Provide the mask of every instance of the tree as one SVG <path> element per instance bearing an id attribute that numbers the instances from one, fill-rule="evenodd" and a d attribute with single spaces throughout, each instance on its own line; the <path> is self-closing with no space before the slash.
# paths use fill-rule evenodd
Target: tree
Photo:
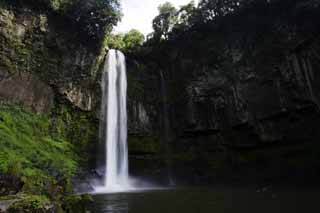
<path id="1" fill-rule="evenodd" d="M 126 34 L 125 35 L 123 39 L 124 45 L 125 43 L 125 48 L 128 50 L 132 50 L 136 48 L 137 47 L 141 46 L 143 43 L 145 38 L 143 34 L 137 30 L 136 29 L 132 29 Z"/>
<path id="2" fill-rule="evenodd" d="M 113 34 L 106 37 L 105 41 L 105 45 L 109 47 L 108 48 L 112 49 L 116 49 L 123 50 L 121 49 L 125 48 L 125 44 L 123 40 L 124 40 L 124 35 L 121 33 L 117 34 Z"/>
<path id="3" fill-rule="evenodd" d="M 64 24 L 69 27 L 76 28 L 80 36 L 84 38 L 84 40 L 91 40 L 95 42 L 103 38 L 107 32 L 111 32 L 112 28 L 117 24 L 121 17 L 120 8 L 120 4 L 119 0 L 0 0 L 14 5 L 18 7 L 22 7 L 23 5 L 27 5 L 37 10 L 49 12 L 58 16 L 62 18 L 69 23 Z"/>
<path id="4" fill-rule="evenodd" d="M 194 1 L 192 1 L 188 4 L 180 7 L 180 9 L 177 13 L 177 20 L 172 30 L 174 34 L 175 33 L 180 33 L 189 29 L 195 24 L 195 15 L 196 9 Z"/>
<path id="5" fill-rule="evenodd" d="M 231 13 L 237 9 L 242 3 L 248 1 L 246 0 L 202 0 L 199 5 L 199 8 L 202 14 L 202 16 L 205 22 L 206 21 L 212 20 L 215 18 L 224 16 Z"/>
<path id="6" fill-rule="evenodd" d="M 144 36 L 142 33 L 135 29 L 133 29 L 128 32 L 129 33 L 123 34 L 124 33 L 113 34 L 105 38 L 105 45 L 112 49 L 116 49 L 124 51 L 130 51 L 134 50 L 138 47 L 142 46 L 142 45 L 144 41 Z"/>
<path id="7" fill-rule="evenodd" d="M 154 36 L 159 39 L 163 37 L 166 39 L 168 38 L 168 35 L 170 31 L 171 31 L 177 20 L 177 11 L 175 7 L 170 2 L 166 2 L 158 7 L 159 13 L 159 15 L 154 18 L 153 22 Z"/>
<path id="8" fill-rule="evenodd" d="M 88 35 L 93 39 L 97 39 L 103 37 L 106 33 L 111 31 L 113 26 L 115 26 L 120 19 L 121 15 L 120 14 L 120 5 L 119 0 L 70 0 L 66 1 L 65 5 L 61 6 L 61 10 L 77 25 L 78 25 L 82 32 Z"/>
<path id="9" fill-rule="evenodd" d="M 188 23 L 190 20 L 190 19 L 194 14 L 195 9 L 196 9 L 194 1 L 192 1 L 188 4 L 183 6 L 182 5 L 178 13 L 178 22 L 179 24 L 183 24 L 188 25 Z"/>

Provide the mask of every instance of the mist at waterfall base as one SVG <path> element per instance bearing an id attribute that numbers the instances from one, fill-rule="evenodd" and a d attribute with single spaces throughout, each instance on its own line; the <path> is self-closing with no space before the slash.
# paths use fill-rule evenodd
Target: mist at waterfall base
<path id="1" fill-rule="evenodd" d="M 127 126 L 127 82 L 125 57 L 123 53 L 117 50 L 109 50 L 105 63 L 102 79 L 102 98 L 100 120 L 100 138 L 102 141 L 104 154 L 103 171 L 104 180 L 101 184 L 94 183 L 94 193 L 98 194 L 103 193 L 111 193 L 137 191 L 142 191 L 146 190 L 157 189 L 153 184 L 129 176 L 128 165 Z"/>

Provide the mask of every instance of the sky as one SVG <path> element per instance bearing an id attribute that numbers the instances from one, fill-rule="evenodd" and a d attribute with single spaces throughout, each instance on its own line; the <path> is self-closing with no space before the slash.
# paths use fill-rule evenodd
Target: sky
<path id="1" fill-rule="evenodd" d="M 136 29 L 146 35 L 152 32 L 152 21 L 154 17 L 158 15 L 158 9 L 157 9 L 159 5 L 169 1 L 174 4 L 178 8 L 180 6 L 188 4 L 192 0 L 121 0 L 121 4 L 122 10 L 123 15 L 122 20 L 115 29 L 116 34 L 117 33 L 121 32 L 125 33 L 132 29 Z M 194 1 L 197 3 L 197 0 Z"/>

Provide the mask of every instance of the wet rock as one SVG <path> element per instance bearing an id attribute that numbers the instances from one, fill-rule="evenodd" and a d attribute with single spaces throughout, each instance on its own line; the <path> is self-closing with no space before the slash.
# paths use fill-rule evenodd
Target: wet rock
<path id="1" fill-rule="evenodd" d="M 11 213 L 21 213 L 28 212 L 47 213 L 55 213 L 62 212 L 61 208 L 58 204 L 50 202 L 45 196 L 31 195 L 22 194 L 17 196 L 17 199 L 10 201 L 11 202 L 7 209 L 6 208 L 6 212 Z"/>
<path id="2" fill-rule="evenodd" d="M 272 46 L 264 46 L 255 50 L 269 53 L 256 56 L 249 58 L 242 49 L 231 44 L 231 52 L 235 52 L 235 56 L 225 55 L 227 60 L 220 64 L 211 61 L 217 56 L 213 54 L 208 56 L 205 48 L 199 48 L 199 44 L 206 45 L 211 39 L 209 35 L 205 41 L 191 42 L 187 48 L 185 41 L 176 40 L 169 45 L 157 48 L 152 52 L 142 51 L 137 54 L 134 62 L 128 63 L 128 76 L 136 81 L 128 85 L 128 91 L 137 91 L 129 93 L 129 102 L 142 104 L 148 119 L 151 132 L 136 131 L 141 134 L 129 134 L 129 149 L 133 151 L 135 137 L 139 135 L 138 144 L 145 144 L 140 138 L 146 137 L 155 138 L 145 143 L 155 145 L 160 141 L 160 149 L 156 149 L 155 155 L 162 156 L 167 167 L 173 167 L 173 173 L 183 179 L 189 179 L 194 182 L 198 179 L 212 180 L 217 179 L 224 181 L 238 179 L 249 182 L 259 178 L 263 183 L 265 176 L 271 179 L 290 178 L 294 177 L 290 173 L 303 174 L 304 168 L 309 171 L 311 176 L 318 176 L 315 171 L 320 168 L 319 160 L 313 155 L 315 151 L 318 156 L 320 132 L 318 124 L 320 120 L 319 106 L 320 94 L 320 74 L 314 71 L 319 70 L 319 38 L 305 39 L 309 42 L 298 48 L 290 49 L 285 41 L 281 44 L 283 57 L 279 58 Z M 136 122 L 129 122 L 132 133 L 141 128 L 139 122 L 139 113 L 128 113 L 129 119 Z M 144 151 L 146 146 L 136 146 L 134 151 Z M 189 52 L 191 47 L 200 51 L 195 55 Z M 175 52 L 179 50 L 179 58 L 170 53 Z M 163 98 L 163 88 L 166 88 L 166 99 Z M 139 110 L 130 109 L 134 112 Z"/>
<path id="3" fill-rule="evenodd" d="M 23 183 L 20 179 L 20 178 L 10 175 L 0 175 L 0 196 L 12 195 L 18 193 L 22 188 L 24 184 Z"/>
<path id="4" fill-rule="evenodd" d="M 99 68 L 103 61 L 105 53 L 94 46 L 81 43 L 80 39 L 78 40 L 66 29 L 58 27 L 53 17 L 47 14 L 40 14 L 36 11 L 24 9 L 17 11 L 9 9 L 0 8 L 0 102 L 19 103 L 39 113 L 51 111 L 54 97 L 59 99 L 64 98 L 72 104 L 82 110 L 86 111 L 90 111 L 96 108 L 98 102 L 96 93 L 99 93 Z"/>
<path id="5" fill-rule="evenodd" d="M 89 91 L 84 88 L 79 87 L 71 85 L 70 83 L 67 87 L 63 88 L 60 89 L 60 93 L 64 95 L 69 101 L 79 108 L 85 111 L 91 111 L 93 108 L 94 103 L 93 102 L 94 96 L 92 93 L 92 91 Z"/>
<path id="6" fill-rule="evenodd" d="M 84 194 L 82 195 L 73 195 L 66 198 L 63 205 L 63 209 L 65 212 L 76 213 L 84 213 L 88 212 L 88 207 L 93 201 L 92 197 L 88 194 Z"/>
<path id="7" fill-rule="evenodd" d="M 43 82 L 36 76 L 30 73 L 18 73 L 11 75 L 7 75 L 0 80 L 0 100 L 3 102 L 7 102 L 17 104 L 21 104 L 25 107 L 35 112 L 40 113 L 49 113 L 53 105 L 53 101 L 54 95 L 52 88 Z"/>
<path id="8" fill-rule="evenodd" d="M 12 199 L 10 200 L 0 200 L 0 213 L 2 213 L 7 212 L 8 208 L 14 203 L 20 200 L 16 199 Z"/>

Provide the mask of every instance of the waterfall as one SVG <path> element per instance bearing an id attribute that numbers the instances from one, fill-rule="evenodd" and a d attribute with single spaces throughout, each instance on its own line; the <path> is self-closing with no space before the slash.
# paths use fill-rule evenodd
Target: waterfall
<path id="1" fill-rule="evenodd" d="M 129 187 L 128 166 L 127 130 L 127 85 L 126 72 L 125 57 L 122 52 L 115 50 L 110 50 L 106 59 L 102 80 L 102 100 L 101 109 L 100 136 L 105 145 L 105 153 L 104 186 L 96 188 L 96 191 L 119 191 L 124 190 Z"/>
<path id="2" fill-rule="evenodd" d="M 97 182 L 93 179 L 94 189 L 93 193 L 111 193 L 146 190 L 157 189 L 161 189 L 153 184 L 137 178 L 129 178 L 128 169 L 128 158 L 127 135 L 127 82 L 125 57 L 123 53 L 117 50 L 110 50 L 106 58 L 101 83 L 102 95 L 100 119 L 100 128 L 99 137 L 102 142 L 97 154 L 103 156 L 103 160 L 99 161 L 97 170 L 100 175 L 100 167 L 103 167 L 104 181 L 97 186 Z"/>

